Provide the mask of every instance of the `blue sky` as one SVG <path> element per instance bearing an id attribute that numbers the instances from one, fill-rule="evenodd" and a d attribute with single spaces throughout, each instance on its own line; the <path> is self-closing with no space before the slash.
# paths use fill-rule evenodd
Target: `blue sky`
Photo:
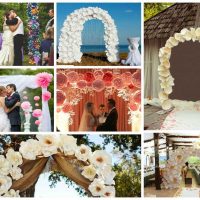
<path id="1" fill-rule="evenodd" d="M 57 6 L 57 31 L 58 29 L 57 35 L 58 39 L 60 35 L 60 31 L 67 16 L 75 10 L 84 7 L 90 7 L 92 6 L 101 8 L 108 11 L 108 12 L 114 20 L 117 27 L 120 44 L 127 44 L 127 38 L 130 37 L 141 37 L 141 4 L 139 3 L 58 3 Z M 102 45 L 103 43 L 103 27 L 102 23 L 98 20 L 91 20 L 87 22 L 86 21 L 82 35 L 83 43 L 84 44 L 91 44 Z"/>

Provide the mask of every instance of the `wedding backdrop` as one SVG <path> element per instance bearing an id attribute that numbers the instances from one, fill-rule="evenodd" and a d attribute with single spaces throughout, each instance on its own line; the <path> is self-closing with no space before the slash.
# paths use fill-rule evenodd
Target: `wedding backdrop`
<path id="1" fill-rule="evenodd" d="M 141 122 L 141 113 L 140 109 L 141 103 L 141 73 L 139 69 L 135 70 L 124 69 L 102 70 L 84 70 L 80 69 L 74 70 L 69 70 L 61 69 L 57 71 L 57 128 L 61 131 L 69 131 L 67 130 L 77 131 L 80 124 L 80 120 L 84 109 L 84 105 L 89 99 L 97 107 L 101 104 L 107 105 L 107 99 L 112 98 L 116 101 L 116 107 L 119 114 L 118 125 L 119 131 L 139 131 Z M 128 124 L 132 127 L 130 129 Z"/>
<path id="2" fill-rule="evenodd" d="M 38 128 L 35 130 L 42 132 L 51 132 L 53 128 L 52 125 L 52 121 L 49 109 L 49 105 L 48 101 L 52 98 L 53 95 L 48 91 L 48 87 L 51 83 L 53 78 L 53 75 L 45 72 L 41 72 L 35 75 L 1 75 L 0 78 L 0 85 L 6 87 L 6 85 L 11 84 L 11 83 L 16 85 L 17 90 L 21 95 L 21 106 L 22 112 L 21 112 L 24 119 L 22 125 L 24 132 L 28 132 L 33 131 L 33 122 Z M 34 97 L 31 97 L 29 93 L 28 94 L 27 89 L 31 89 L 33 90 L 38 88 L 41 88 L 41 93 L 39 96 L 35 95 Z M 16 73 L 18 72 L 15 70 L 9 70 Z M 40 104 L 41 101 L 41 106 Z"/>
<path id="3" fill-rule="evenodd" d="M 146 21 L 146 38 L 147 46 L 146 50 L 145 82 L 146 112 L 151 113 L 145 120 L 145 124 L 147 128 L 152 129 L 175 130 L 198 130 L 200 121 L 199 120 L 200 115 L 199 112 L 199 94 L 194 89 L 199 83 L 198 75 L 199 71 L 199 59 L 198 52 L 200 48 L 199 42 L 200 36 L 200 29 L 195 23 L 196 18 L 191 19 L 191 23 L 184 26 L 175 20 L 180 19 L 187 21 L 191 15 L 187 12 L 183 15 L 178 11 L 191 7 L 196 16 L 199 9 L 198 4 L 189 4 L 175 4 L 166 9 L 164 12 L 159 13 L 159 23 L 165 23 L 162 18 L 169 12 L 175 12 L 180 14 L 179 18 L 174 19 L 173 24 L 177 23 L 176 28 L 173 32 L 157 35 L 149 31 L 150 27 L 149 24 L 155 22 L 157 19 L 153 17 Z M 151 46 L 150 42 L 154 40 L 155 37 L 160 37 L 157 39 L 161 48 L 154 47 L 153 56 L 149 56 Z M 155 125 L 151 119 L 153 115 L 161 121 Z M 166 27 L 171 25 L 171 21 L 165 24 Z M 160 106 L 164 111 L 159 112 Z M 165 28 L 161 28 L 160 34 Z M 188 77 L 194 77 L 191 79 Z"/>
<path id="4" fill-rule="evenodd" d="M 140 25 L 139 27 L 140 16 L 139 5 L 126 3 L 120 4 L 105 4 L 91 3 L 67 4 L 60 3 L 58 6 L 58 16 L 60 20 L 58 22 L 58 57 L 57 62 L 61 65 L 67 64 L 85 66 L 89 65 L 93 66 L 114 65 L 131 65 L 139 66 L 141 65 L 140 46 Z M 129 27 L 129 23 L 133 25 L 134 29 L 130 29 L 127 32 L 124 27 L 126 23 Z M 118 15 L 113 11 L 118 9 Z M 124 23 L 122 23 L 122 18 L 124 19 Z M 65 14 L 63 13 L 67 13 L 67 19 Z M 137 14 L 137 21 L 135 18 Z M 129 9 L 129 12 L 126 10 Z"/>
<path id="5" fill-rule="evenodd" d="M 144 159 L 145 161 L 145 172 L 144 179 L 145 191 L 145 195 L 150 197 L 154 196 L 159 197 L 199 197 L 200 186 L 199 167 L 200 160 L 199 143 L 200 134 L 196 133 L 192 133 L 188 134 L 184 133 L 175 133 L 165 134 L 151 133 L 145 135 L 144 143 L 145 153 Z"/>
<path id="6" fill-rule="evenodd" d="M 23 23 L 24 39 L 22 50 L 21 49 L 23 56 L 22 54 L 23 65 L 27 66 L 34 65 L 41 65 L 42 55 L 41 48 L 41 44 L 44 39 L 43 34 L 45 33 L 46 35 L 46 30 L 45 30 L 47 23 L 49 20 L 48 12 L 49 10 L 54 8 L 54 5 L 51 3 L 1 3 L 0 6 L 0 15 L 2 16 L 0 19 L 0 28 L 1 32 L 3 32 L 4 16 L 5 12 L 11 10 L 9 9 L 14 9 L 18 16 L 19 16 Z M 5 35 L 3 38 L 3 33 L 1 33 L 0 36 L 0 49 L 2 48 L 3 42 L 4 40 L 6 44 L 6 39 Z"/>
<path id="7" fill-rule="evenodd" d="M 37 191 L 37 184 L 39 176 L 46 173 L 51 173 L 49 181 L 54 179 L 54 184 L 62 178 L 67 178 L 66 184 L 71 181 L 75 184 L 78 189 L 84 193 L 85 196 L 102 197 L 127 196 L 131 197 L 140 195 L 140 159 L 139 154 L 141 142 L 139 135 L 132 136 L 124 135 L 123 139 L 127 143 L 122 145 L 120 135 L 104 135 L 101 139 L 105 138 L 105 150 L 100 150 L 101 144 L 96 140 L 97 144 L 88 141 L 94 137 L 87 135 L 76 136 L 64 135 L 1 135 L 0 140 L 1 140 L 0 151 L 2 155 L 0 155 L 0 179 L 1 183 L 0 190 L 0 196 L 9 197 L 35 197 L 35 188 Z M 121 190 L 120 188 L 124 186 L 123 176 L 126 176 L 126 186 L 132 188 Z M 107 148 L 107 145 L 116 146 L 121 146 L 121 150 Z M 129 156 L 134 155 L 134 165 L 129 157 Z M 128 158 L 122 162 L 122 155 Z M 112 166 L 112 164 L 118 162 L 118 166 Z M 59 189 L 67 190 L 67 186 Z M 123 154 L 123 150 L 126 150 L 127 155 Z M 113 160 L 117 156 L 119 161 Z M 126 171 L 122 168 L 126 166 Z M 129 143 L 129 147 L 125 146 Z M 47 193 L 45 197 L 49 197 Z M 109 149 L 110 153 L 106 152 Z"/>

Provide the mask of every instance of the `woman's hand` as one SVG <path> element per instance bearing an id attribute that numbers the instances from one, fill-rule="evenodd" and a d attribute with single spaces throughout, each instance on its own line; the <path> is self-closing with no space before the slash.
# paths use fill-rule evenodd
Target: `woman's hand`
<path id="1" fill-rule="evenodd" d="M 18 102 L 15 104 L 17 108 L 18 105 L 20 108 L 21 104 L 22 103 Z"/>

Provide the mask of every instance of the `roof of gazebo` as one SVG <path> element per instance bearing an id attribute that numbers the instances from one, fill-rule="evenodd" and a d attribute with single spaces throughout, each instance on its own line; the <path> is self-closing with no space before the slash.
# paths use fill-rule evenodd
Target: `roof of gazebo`
<path id="1" fill-rule="evenodd" d="M 147 39 L 155 39 L 155 38 L 159 39 L 168 38 L 173 35 L 177 32 L 179 32 L 184 28 L 196 27 L 200 27 L 200 3 L 176 3 L 144 22 L 144 38 Z"/>

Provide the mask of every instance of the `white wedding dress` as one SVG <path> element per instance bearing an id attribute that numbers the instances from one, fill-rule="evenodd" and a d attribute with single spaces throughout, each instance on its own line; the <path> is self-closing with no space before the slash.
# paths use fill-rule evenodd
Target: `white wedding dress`
<path id="1" fill-rule="evenodd" d="M 82 132 L 87 131 L 91 132 L 89 131 L 94 131 L 95 125 L 95 121 L 96 121 L 94 117 L 92 115 L 85 112 L 84 112 L 82 116 L 79 128 L 79 131 L 84 131 Z M 89 126 L 88 128 L 87 122 L 88 114 L 90 118 L 89 122 Z"/>
<path id="2" fill-rule="evenodd" d="M 5 112 L 3 107 L 1 105 L 0 108 L 0 132 L 10 132 L 11 124 L 10 125 L 10 120 L 9 120 L 6 112 Z"/>
<path id="3" fill-rule="evenodd" d="M 4 23 L 3 27 L 2 44 L 2 48 L 0 52 L 0 66 L 12 66 L 14 62 L 14 50 L 13 35 L 12 31 L 10 31 L 9 27 Z"/>

